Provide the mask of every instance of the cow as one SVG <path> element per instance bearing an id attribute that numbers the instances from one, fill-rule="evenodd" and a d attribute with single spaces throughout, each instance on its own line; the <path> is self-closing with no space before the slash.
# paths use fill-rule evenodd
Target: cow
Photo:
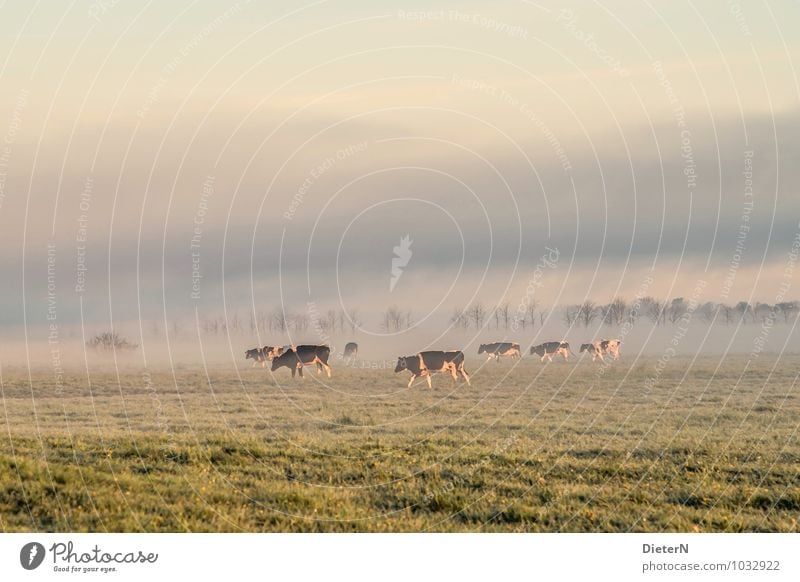
<path id="1" fill-rule="evenodd" d="M 592 360 L 593 362 L 599 359 L 604 362 L 604 356 L 611 356 L 614 360 L 618 360 L 620 355 L 619 347 L 621 343 L 619 340 L 601 340 L 586 344 L 582 344 L 580 350 L 581 352 L 586 351 L 592 355 Z"/>
<path id="2" fill-rule="evenodd" d="M 354 342 L 348 342 L 345 346 L 343 354 L 343 358 L 356 358 L 358 354 L 358 344 Z"/>
<path id="3" fill-rule="evenodd" d="M 592 355 L 592 363 L 598 359 L 604 361 L 602 353 L 600 346 L 600 342 L 593 342 L 589 343 L 581 344 L 580 349 L 580 353 L 587 352 Z"/>
<path id="4" fill-rule="evenodd" d="M 251 367 L 254 367 L 259 364 L 261 364 L 262 368 L 265 367 L 267 358 L 266 353 L 268 346 L 263 347 L 265 348 L 259 348 L 259 347 L 247 350 L 246 349 L 245 355 L 245 359 L 253 359 L 254 361 Z"/>
<path id="5" fill-rule="evenodd" d="M 286 345 L 282 346 L 264 346 L 264 352 L 267 359 L 271 361 L 275 358 L 279 357 L 285 352 L 294 348 L 290 345 Z"/>
<path id="6" fill-rule="evenodd" d="M 494 357 L 497 362 L 499 362 L 501 356 L 504 356 L 514 358 L 520 358 L 521 356 L 520 345 L 516 343 L 502 342 L 494 342 L 496 343 L 485 344 L 481 344 L 477 353 L 479 354 L 487 353 L 488 357 L 487 359 Z"/>
<path id="7" fill-rule="evenodd" d="M 533 355 L 535 354 L 540 356 L 542 362 L 546 359 L 552 362 L 553 355 L 562 355 L 567 362 L 570 351 L 569 343 L 564 340 L 558 342 L 546 342 L 530 348 L 530 354 Z"/>
<path id="8" fill-rule="evenodd" d="M 611 356 L 614 360 L 619 360 L 620 356 L 620 349 L 621 341 L 617 339 L 613 339 L 611 340 L 601 340 L 600 343 L 601 352 L 603 355 L 607 355 Z"/>
<path id="9" fill-rule="evenodd" d="M 455 384 L 459 373 L 469 385 L 470 380 L 464 366 L 464 355 L 462 351 L 425 351 L 412 356 L 398 357 L 395 373 L 407 370 L 411 373 L 411 378 L 408 384 L 409 388 L 417 377 L 425 377 L 430 388 L 432 387 L 431 378 L 431 373 L 449 372 Z"/>
<path id="10" fill-rule="evenodd" d="M 295 377 L 295 373 L 299 372 L 300 377 L 303 378 L 303 366 L 317 364 L 317 373 L 320 374 L 323 368 L 326 372 L 329 379 L 331 376 L 331 368 L 328 364 L 330 349 L 328 346 L 308 345 L 301 345 L 293 349 L 289 349 L 285 351 L 279 356 L 274 358 L 272 361 L 271 371 L 273 372 L 284 366 L 290 368 L 292 373 L 292 377 Z"/>

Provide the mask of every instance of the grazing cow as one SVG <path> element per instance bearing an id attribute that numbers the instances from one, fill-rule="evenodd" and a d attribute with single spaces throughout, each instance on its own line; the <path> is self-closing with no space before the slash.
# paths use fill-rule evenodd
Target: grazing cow
<path id="1" fill-rule="evenodd" d="M 490 360 L 493 356 L 498 363 L 501 356 L 515 358 L 520 358 L 521 356 L 520 345 L 516 343 L 502 342 L 494 342 L 496 343 L 485 344 L 481 344 L 478 351 L 478 354 L 486 353 Z"/>
<path id="2" fill-rule="evenodd" d="M 293 349 L 289 349 L 285 351 L 279 356 L 273 359 L 271 369 L 273 372 L 284 366 L 290 368 L 292 373 L 293 378 L 298 371 L 301 378 L 303 378 L 303 365 L 309 365 L 316 364 L 318 374 L 324 368 L 329 379 L 331 376 L 331 368 L 328 364 L 330 349 L 328 346 L 307 345 L 301 345 Z"/>
<path id="3" fill-rule="evenodd" d="M 345 358 L 356 358 L 358 354 L 358 344 L 354 342 L 348 342 L 345 346 L 343 356 Z"/>
<path id="4" fill-rule="evenodd" d="M 399 357 L 395 370 L 396 373 L 407 369 L 411 374 L 411 378 L 408 384 L 409 388 L 417 377 L 425 377 L 430 388 L 432 387 L 431 378 L 431 373 L 449 372 L 455 384 L 459 373 L 469 385 L 470 380 L 464 366 L 464 356 L 462 351 L 426 351 L 412 356 Z"/>
<path id="5" fill-rule="evenodd" d="M 263 367 L 265 367 L 267 358 L 266 353 L 268 346 L 263 347 L 265 348 L 255 348 L 246 350 L 245 355 L 245 359 L 253 359 L 254 361 L 252 367 L 254 367 L 259 364 Z"/>
<path id="6" fill-rule="evenodd" d="M 542 362 L 546 359 L 552 362 L 553 355 L 562 355 L 567 362 L 570 351 L 569 343 L 564 340 L 558 342 L 547 342 L 531 347 L 530 352 L 531 356 L 535 354 L 540 356 Z"/>

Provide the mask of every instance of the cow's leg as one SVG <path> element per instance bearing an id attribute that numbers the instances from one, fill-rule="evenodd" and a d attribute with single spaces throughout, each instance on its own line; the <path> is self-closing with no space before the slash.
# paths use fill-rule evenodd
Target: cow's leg
<path id="1" fill-rule="evenodd" d="M 460 372 L 467 383 L 469 385 L 471 385 L 470 379 L 464 367 L 463 366 L 460 368 Z"/>
<path id="2" fill-rule="evenodd" d="M 429 389 L 432 389 L 431 375 L 429 372 L 426 376 L 426 378 Z"/>
<path id="3" fill-rule="evenodd" d="M 416 377 L 416 374 L 413 373 L 412 372 L 411 377 L 407 386 L 409 388 L 411 387 Z"/>
<path id="4" fill-rule="evenodd" d="M 296 368 L 292 367 L 294 368 L 291 368 L 291 373 L 293 379 L 296 375 Z"/>
<path id="5" fill-rule="evenodd" d="M 325 363 L 321 363 L 321 366 L 324 367 L 325 370 L 328 378 L 331 378 L 331 368 L 329 365 Z"/>
<path id="6" fill-rule="evenodd" d="M 303 366 L 302 364 L 298 363 L 297 366 L 297 370 L 300 377 L 304 379 Z"/>

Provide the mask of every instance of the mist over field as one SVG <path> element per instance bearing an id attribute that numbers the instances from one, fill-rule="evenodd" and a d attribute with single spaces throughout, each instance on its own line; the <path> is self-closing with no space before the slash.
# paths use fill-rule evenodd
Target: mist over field
<path id="1" fill-rule="evenodd" d="M 200 1 L 143 4 L 117 1 L 4 3 L 0 15 L 0 435 L 0 531 L 800 531 L 800 395 L 800 103 L 798 2 L 725 3 L 432 0 L 419 6 L 350 1 Z M 330 379 L 307 361 L 303 380 L 245 358 L 248 348 L 330 345 Z M 416 382 L 394 371 L 397 358 L 431 350 L 463 350 L 469 375 L 450 380 L 456 358 L 421 367 Z M 522 358 L 489 361 L 478 347 L 496 341 L 520 343 Z M 595 361 L 580 345 L 606 339 L 621 339 L 621 357 Z M 570 343 L 569 357 L 543 363 L 530 347 L 562 340 Z M 344 358 L 345 343 L 358 342 L 358 356 Z"/>

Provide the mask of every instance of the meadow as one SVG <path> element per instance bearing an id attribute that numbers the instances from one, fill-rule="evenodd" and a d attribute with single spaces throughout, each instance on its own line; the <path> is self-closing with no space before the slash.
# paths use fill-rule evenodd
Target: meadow
<path id="1" fill-rule="evenodd" d="M 471 387 L 438 374 L 430 391 L 422 381 L 407 389 L 408 374 L 393 374 L 393 363 L 335 362 L 331 381 L 312 374 L 293 380 L 285 368 L 273 375 L 244 361 L 226 365 L 185 364 L 148 370 L 123 362 L 118 370 L 93 362 L 89 370 L 66 370 L 58 381 L 50 368 L 3 367 L 0 415 L 0 531 L 240 531 L 679 532 L 800 531 L 800 388 L 797 384 L 800 355 L 763 355 L 750 363 L 744 356 L 676 357 L 659 373 L 656 357 L 629 358 L 605 367 L 583 360 L 544 365 L 529 356 L 516 364 L 467 358 Z"/>

